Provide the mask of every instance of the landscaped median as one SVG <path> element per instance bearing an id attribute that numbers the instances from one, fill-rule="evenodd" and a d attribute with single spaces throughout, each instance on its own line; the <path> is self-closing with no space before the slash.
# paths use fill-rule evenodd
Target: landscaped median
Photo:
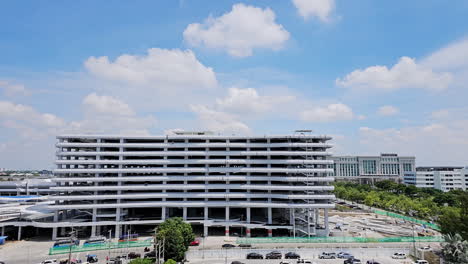
<path id="1" fill-rule="evenodd" d="M 376 238 L 354 237 L 295 237 L 276 237 L 246 238 L 238 238 L 237 241 L 238 244 L 250 244 L 273 243 L 378 243 L 401 242 L 440 242 L 444 241 L 443 237 L 439 236 L 429 236 L 425 237 L 396 237 Z"/>
<path id="2" fill-rule="evenodd" d="M 152 240 L 150 237 L 149 239 L 140 241 L 118 242 L 106 242 L 106 243 L 90 245 L 74 246 L 71 247 L 71 253 L 77 252 L 81 252 L 101 250 L 117 249 L 122 248 L 144 247 L 148 247 L 152 246 Z M 70 252 L 70 246 L 65 246 L 63 247 L 53 247 L 49 249 L 49 255 L 65 254 Z"/>

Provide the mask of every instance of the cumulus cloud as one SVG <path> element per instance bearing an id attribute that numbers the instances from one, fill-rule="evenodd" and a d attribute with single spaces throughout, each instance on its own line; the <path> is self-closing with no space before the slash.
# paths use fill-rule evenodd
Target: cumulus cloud
<path id="1" fill-rule="evenodd" d="M 221 132 L 227 134 L 233 133 L 240 134 L 250 134 L 251 130 L 247 125 L 237 119 L 239 118 L 234 115 L 224 112 L 211 109 L 206 106 L 200 105 L 192 105 L 191 108 L 192 112 L 196 114 L 200 122 L 201 128 L 207 130 L 217 132 Z"/>
<path id="2" fill-rule="evenodd" d="M 359 69 L 350 73 L 343 78 L 339 78 L 335 81 L 337 85 L 354 89 L 369 89 L 389 91 L 396 90 L 403 88 L 417 88 L 431 90 L 443 90 L 447 88 L 452 81 L 453 77 L 451 73 L 445 72 L 435 72 L 430 68 L 417 63 L 414 59 L 407 57 L 401 57 L 397 64 L 390 68 L 383 66 L 372 66 L 365 69 Z"/>
<path id="3" fill-rule="evenodd" d="M 3 93 L 7 96 L 11 97 L 14 96 L 30 96 L 31 94 L 32 93 L 21 84 L 12 83 L 12 82 L 4 80 L 0 80 L 0 89 L 3 89 Z"/>
<path id="4" fill-rule="evenodd" d="M 279 24 L 275 23 L 275 13 L 269 8 L 264 9 L 252 6 L 245 5 L 240 3 L 233 6 L 231 11 L 215 18 L 211 17 L 207 18 L 203 23 L 197 23 L 189 24 L 183 33 L 185 41 L 193 46 L 202 46 L 214 49 L 224 50 L 230 55 L 236 57 L 244 57 L 251 56 L 254 50 L 259 48 L 275 50 L 281 49 L 289 38 L 290 34 Z"/>
<path id="5" fill-rule="evenodd" d="M 175 89 L 182 90 L 190 87 L 200 89 L 212 88 L 218 85 L 215 74 L 212 68 L 207 67 L 198 61 L 194 53 L 189 50 L 184 51 L 176 49 L 171 50 L 155 48 L 150 48 L 145 56 L 123 54 L 111 62 L 107 56 L 97 57 L 91 57 L 86 60 L 84 64 L 86 68 L 89 72 L 97 77 L 113 81 L 119 81 L 138 86 L 140 85 L 149 86 L 153 89 L 158 90 L 168 90 Z"/>
<path id="6" fill-rule="evenodd" d="M 57 128 L 59 127 L 63 127 L 65 124 L 64 120 L 52 114 L 48 113 L 41 113 L 36 110 L 30 106 L 20 104 L 16 104 L 8 101 L 0 101 L 0 119 L 12 121 L 19 121 L 27 124 L 34 125 L 42 127 L 53 127 Z"/>
<path id="7" fill-rule="evenodd" d="M 142 117 L 138 116 L 134 110 L 127 104 L 121 100 L 118 99 L 111 96 L 99 95 L 95 93 L 91 93 L 84 98 L 82 102 L 84 116 L 83 120 L 71 122 L 67 128 L 67 132 L 90 133 L 101 133 L 124 134 L 150 134 L 149 129 L 153 128 L 157 122 L 155 117 L 151 116 L 152 115 Z"/>
<path id="8" fill-rule="evenodd" d="M 303 111 L 300 115 L 301 120 L 308 122 L 331 122 L 338 121 L 349 120 L 353 119 L 354 115 L 352 109 L 348 106 L 344 104 L 340 103 L 330 104 L 326 106 L 322 107 L 317 107 Z"/>
<path id="9" fill-rule="evenodd" d="M 85 97 L 83 101 L 83 105 L 86 111 L 89 111 L 93 113 L 104 114 L 113 114 L 117 115 L 130 116 L 135 115 L 135 112 L 131 109 L 129 105 L 117 99 L 110 96 L 100 96 L 95 93 L 91 93 Z"/>
<path id="10" fill-rule="evenodd" d="M 390 105 L 386 105 L 381 107 L 380 107 L 377 112 L 379 115 L 384 116 L 391 116 L 395 115 L 399 113 L 399 109 L 396 107 Z"/>
<path id="11" fill-rule="evenodd" d="M 446 46 L 431 54 L 422 60 L 422 64 L 433 69 L 442 70 L 458 70 L 464 68 L 468 68 L 468 38 L 451 43 Z"/>
<path id="12" fill-rule="evenodd" d="M 292 0 L 293 3 L 297 9 L 298 13 L 306 20 L 312 17 L 316 17 L 323 22 L 330 22 L 330 16 L 333 11 L 335 7 L 335 0 Z"/>
<path id="13" fill-rule="evenodd" d="M 226 111 L 240 113 L 250 113 L 248 114 L 264 113 L 282 105 L 283 104 L 293 101 L 295 97 L 290 95 L 274 96 L 267 96 L 259 95 L 256 89 L 252 88 L 248 88 L 242 89 L 233 87 L 228 89 L 228 94 L 225 98 L 219 99 L 221 98 L 216 99 L 216 103 L 219 108 Z"/>

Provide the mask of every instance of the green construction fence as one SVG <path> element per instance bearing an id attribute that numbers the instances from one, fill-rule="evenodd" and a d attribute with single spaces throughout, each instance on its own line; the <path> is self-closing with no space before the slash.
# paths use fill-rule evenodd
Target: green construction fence
<path id="1" fill-rule="evenodd" d="M 427 237 L 395 237 L 377 238 L 355 237 L 295 237 L 272 237 L 250 238 L 238 238 L 237 241 L 238 244 L 250 244 L 273 243 L 377 243 L 400 242 L 442 242 L 443 238 L 439 236 L 429 236 Z"/>
<path id="2" fill-rule="evenodd" d="M 142 247 L 148 247 L 152 246 L 151 240 L 143 240 L 141 241 L 119 242 L 110 242 L 99 244 L 90 245 L 72 246 L 71 251 L 72 253 L 77 252 L 83 252 L 101 250 L 105 250 L 125 248 Z M 49 255 L 66 254 L 70 252 L 70 246 L 61 247 L 55 248 L 53 247 L 49 249 Z"/>
<path id="3" fill-rule="evenodd" d="M 384 211 L 378 210 L 373 210 L 374 213 L 400 219 L 411 222 L 419 224 L 424 225 L 438 231 L 440 231 L 440 227 L 437 225 L 436 224 L 414 218 L 391 212 Z"/>

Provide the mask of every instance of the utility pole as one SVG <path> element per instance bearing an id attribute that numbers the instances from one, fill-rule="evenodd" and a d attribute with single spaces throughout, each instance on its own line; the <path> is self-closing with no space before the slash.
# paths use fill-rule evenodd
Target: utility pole
<path id="1" fill-rule="evenodd" d="M 110 260 L 111 244 L 112 240 L 111 242 L 112 234 L 112 229 L 109 229 L 109 241 L 108 246 L 109 244 L 108 251 L 108 260 Z"/>
<path id="2" fill-rule="evenodd" d="M 71 242 L 69 248 L 68 264 L 72 263 L 71 262 L 72 249 L 75 239 L 75 235 L 74 237 L 75 232 L 72 226 L 72 231 L 70 233 L 70 238 Z"/>

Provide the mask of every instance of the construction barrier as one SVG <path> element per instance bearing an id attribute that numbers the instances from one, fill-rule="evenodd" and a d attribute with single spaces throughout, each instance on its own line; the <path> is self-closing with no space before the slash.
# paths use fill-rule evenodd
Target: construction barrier
<path id="1" fill-rule="evenodd" d="M 373 210 L 374 213 L 400 219 L 411 222 L 419 224 L 424 225 L 433 229 L 439 231 L 441 230 L 439 226 L 435 224 L 425 221 L 410 217 L 395 213 L 391 212 L 384 211 L 378 210 Z"/>
<path id="2" fill-rule="evenodd" d="M 152 246 L 152 239 L 140 241 L 120 242 L 108 242 L 100 244 L 85 245 L 79 246 L 75 246 L 75 245 L 71 247 L 71 253 L 77 252 L 81 252 L 101 250 L 106 250 L 123 248 L 144 247 L 148 247 Z M 53 247 L 49 249 L 49 255 L 66 254 L 70 252 L 70 246 L 64 246 L 62 247 Z"/>
<path id="3" fill-rule="evenodd" d="M 377 238 L 355 237 L 295 237 L 272 237 L 250 238 L 238 238 L 237 241 L 238 244 L 248 244 L 271 243 L 377 243 L 400 242 L 444 242 L 443 238 L 439 236 L 433 236 L 431 237 L 395 237 Z"/>

